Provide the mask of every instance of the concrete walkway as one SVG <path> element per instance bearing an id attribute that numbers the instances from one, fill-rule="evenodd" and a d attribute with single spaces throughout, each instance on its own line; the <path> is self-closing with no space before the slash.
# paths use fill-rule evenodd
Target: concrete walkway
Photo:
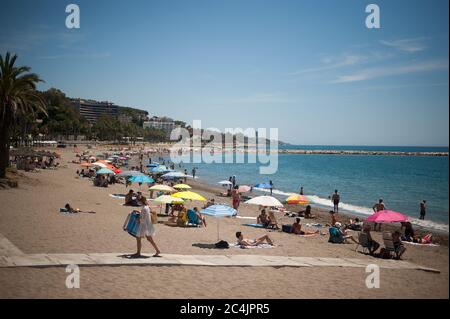
<path id="1" fill-rule="evenodd" d="M 65 266 L 71 264 L 75 264 L 81 266 L 112 266 L 135 265 L 160 266 L 244 266 L 260 267 L 264 266 L 275 267 L 345 267 L 364 268 L 370 264 L 377 264 L 380 268 L 395 269 L 413 269 L 439 273 L 439 270 L 421 266 L 405 261 L 374 259 L 369 261 L 361 259 L 351 258 L 331 258 L 309 257 L 264 256 L 262 255 L 187 255 L 165 254 L 161 257 L 152 257 L 148 255 L 142 258 L 131 258 L 130 254 L 110 253 L 94 253 L 90 254 L 34 254 L 11 256 L 0 256 L 0 268 L 11 267 L 44 267 Z"/>
<path id="2" fill-rule="evenodd" d="M 65 266 L 71 264 L 75 264 L 81 266 L 124 266 L 128 265 L 157 266 L 222 266 L 261 267 L 345 267 L 364 268 L 370 264 L 377 264 L 380 268 L 393 269 L 407 269 L 420 270 L 439 273 L 439 270 L 420 266 L 406 261 L 375 259 L 370 260 L 353 258 L 296 257 L 278 256 L 250 255 L 187 255 L 165 254 L 161 257 L 151 257 L 150 255 L 140 258 L 131 258 L 131 254 L 119 253 L 62 254 L 25 254 L 8 240 L 0 234 L 0 268 L 23 267 L 52 267 Z"/>

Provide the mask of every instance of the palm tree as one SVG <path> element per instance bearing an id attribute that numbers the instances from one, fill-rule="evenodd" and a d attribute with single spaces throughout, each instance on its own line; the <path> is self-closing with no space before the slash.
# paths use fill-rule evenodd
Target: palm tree
<path id="1" fill-rule="evenodd" d="M 46 107 L 45 103 L 36 90 L 36 84 L 42 81 L 37 74 L 29 73 L 31 67 L 23 66 L 15 66 L 17 55 L 11 56 L 8 51 L 5 56 L 0 55 L 0 178 L 5 177 L 6 169 L 9 164 L 10 134 L 16 120 L 20 116 L 35 116 L 38 111 L 46 114 Z"/>

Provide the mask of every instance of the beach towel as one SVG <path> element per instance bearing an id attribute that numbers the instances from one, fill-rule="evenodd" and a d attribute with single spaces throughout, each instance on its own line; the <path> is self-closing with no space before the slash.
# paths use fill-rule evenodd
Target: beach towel
<path id="1" fill-rule="evenodd" d="M 429 243 L 417 243 L 405 241 L 402 241 L 402 243 L 413 245 L 420 246 L 425 246 L 438 247 L 441 245 Z"/>
<path id="2" fill-rule="evenodd" d="M 241 219 L 254 219 L 252 220 L 258 219 L 256 217 L 248 216 L 235 216 L 236 218 Z"/>
<path id="3" fill-rule="evenodd" d="M 265 228 L 263 224 L 249 223 L 245 224 L 241 224 L 244 226 L 259 228 Z"/>
<path id="4" fill-rule="evenodd" d="M 122 194 L 109 194 L 109 196 L 115 198 L 124 199 L 126 195 Z"/>
<path id="5" fill-rule="evenodd" d="M 237 244 L 239 243 L 236 243 L 228 245 L 233 248 L 249 249 L 258 248 L 273 248 L 276 247 L 268 244 L 262 244 L 255 246 L 244 246 Z"/>

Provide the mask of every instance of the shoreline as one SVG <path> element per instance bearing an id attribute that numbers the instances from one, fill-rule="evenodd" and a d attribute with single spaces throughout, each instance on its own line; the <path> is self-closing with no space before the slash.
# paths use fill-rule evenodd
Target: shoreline
<path id="1" fill-rule="evenodd" d="M 402 259 L 407 262 L 439 270 L 440 274 L 401 268 L 401 260 L 398 269 L 382 269 L 382 281 L 380 289 L 367 289 L 365 283 L 367 275 L 364 269 L 344 266 L 334 267 L 230 267 L 222 266 L 210 267 L 190 265 L 182 266 L 81 266 L 82 278 L 81 289 L 68 289 L 65 285 L 65 270 L 57 267 L 39 268 L 0 268 L 0 297 L 7 298 L 129 298 L 134 295 L 143 298 L 248 298 L 252 299 L 275 298 L 448 298 L 448 246 L 405 246 L 407 250 Z M 125 219 L 132 208 L 122 205 L 123 199 L 112 198 L 110 194 L 125 194 L 128 189 L 122 184 L 113 184 L 106 188 L 93 186 L 91 179 L 77 178 L 75 172 L 81 167 L 71 161 L 76 157 L 72 149 L 61 150 L 60 168 L 33 172 L 20 172 L 19 187 L 0 190 L 1 216 L 0 231 L 5 241 L 25 254 L 54 254 L 58 255 L 85 254 L 96 256 L 100 254 L 130 254 L 135 252 L 137 241 L 122 229 Z M 264 258 L 297 257 L 356 259 L 365 264 L 376 264 L 379 259 L 364 253 L 355 243 L 341 244 L 328 243 L 328 227 L 319 228 L 306 223 L 330 223 L 330 217 L 327 211 L 313 207 L 312 212 L 318 219 L 303 220 L 304 229 L 312 231 L 319 229 L 322 234 L 309 237 L 298 236 L 280 231 L 248 227 L 245 223 L 255 223 L 259 207 L 241 202 L 239 209 L 240 218 L 218 218 L 207 217 L 207 227 L 194 228 L 174 227 L 164 224 L 168 217 L 159 215 L 155 239 L 163 255 L 204 256 L 259 256 Z M 236 231 L 242 231 L 248 239 L 269 235 L 276 245 L 271 249 L 216 249 L 214 245 L 218 240 L 219 223 L 220 227 L 220 239 L 234 244 Z M 231 205 L 231 198 L 217 196 L 220 186 L 208 184 L 200 179 L 187 179 L 193 190 L 206 198 L 215 198 L 215 202 Z M 82 210 L 94 210 L 96 214 L 61 214 L 59 209 L 66 203 Z M 278 225 L 293 224 L 294 218 L 277 214 Z M 203 206 L 204 202 L 188 201 L 184 204 L 189 209 Z M 149 243 L 144 243 L 143 254 L 150 256 L 155 252 Z M 286 205 L 286 210 L 297 211 L 302 207 L 298 205 Z M 339 212 L 338 221 L 346 222 L 349 215 Z M 382 244 L 381 232 L 373 232 L 374 239 Z M 267 278 L 271 278 L 275 284 L 267 291 Z M 108 152 L 108 147 L 98 147 L 94 152 Z M 357 238 L 357 232 L 349 231 L 351 235 Z M 152 204 L 152 209 L 159 210 L 158 205 Z M 132 184 L 134 190 L 139 189 L 137 184 Z M 346 289 L 342 290 L 342 285 L 337 283 L 345 283 Z M 146 188 L 142 186 L 142 191 L 149 194 Z M 244 291 L 235 288 L 245 286 Z"/>
<path id="2" fill-rule="evenodd" d="M 415 231 L 422 236 L 431 232 L 437 241 L 441 244 L 447 246 L 449 245 L 449 233 L 445 231 L 421 226 L 413 224 Z M 322 224 L 329 224 L 330 221 L 329 210 L 323 207 L 318 206 L 312 202 L 311 206 L 313 215 L 317 217 L 316 219 L 302 219 L 302 222 L 318 222 Z M 223 188 L 211 184 L 206 181 L 201 181 L 199 177 L 194 180 L 191 179 L 187 182 L 198 189 L 210 192 L 218 193 L 223 192 Z M 349 219 L 360 218 L 364 218 L 363 216 L 349 211 L 343 210 L 337 214 L 338 221 L 344 224 L 348 222 Z M 287 211 L 296 212 L 305 207 L 307 205 L 297 205 L 283 204 Z M 401 228 L 395 225 L 383 224 L 383 230 L 388 230 L 392 231 Z M 292 221 L 295 219 L 291 217 Z"/>

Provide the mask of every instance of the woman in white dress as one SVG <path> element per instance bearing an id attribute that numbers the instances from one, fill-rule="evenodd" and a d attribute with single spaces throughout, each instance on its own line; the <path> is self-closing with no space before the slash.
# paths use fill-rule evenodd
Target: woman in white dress
<path id="1" fill-rule="evenodd" d="M 141 211 L 140 216 L 140 236 L 136 237 L 137 243 L 137 254 L 136 252 L 135 257 L 141 256 L 141 249 L 142 245 L 141 240 L 145 237 L 151 244 L 154 248 L 156 252 L 152 257 L 160 257 L 160 251 L 153 238 L 155 231 L 155 227 L 152 222 L 150 209 L 147 202 L 146 198 L 142 197 L 141 201 L 144 205 Z"/>

